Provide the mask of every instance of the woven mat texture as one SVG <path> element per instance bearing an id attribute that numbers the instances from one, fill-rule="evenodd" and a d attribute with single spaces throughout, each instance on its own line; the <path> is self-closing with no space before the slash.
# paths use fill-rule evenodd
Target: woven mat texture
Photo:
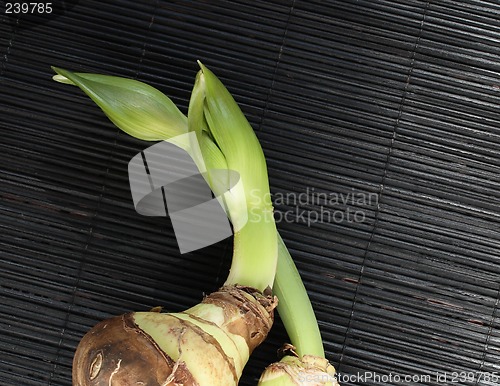
<path id="1" fill-rule="evenodd" d="M 133 207 L 127 171 L 128 161 L 151 144 L 134 139 L 114 127 L 94 104 L 76 88 L 53 82 L 51 66 L 133 78 L 151 84 L 165 93 L 186 113 L 199 59 L 221 78 L 242 108 L 261 141 L 267 160 L 278 226 L 304 279 L 316 312 L 328 358 L 341 374 L 342 385 L 494 385 L 500 383 L 500 293 L 500 4 L 494 1 L 349 0 L 345 1 L 294 0 L 252 1 L 81 0 L 65 2 L 66 9 L 53 15 L 28 16 L 6 14 L 7 1 L 0 5 L 0 386 L 71 386 L 71 361 L 77 343 L 86 331 L 100 320 L 132 310 L 142 311 L 160 305 L 169 311 L 185 310 L 224 282 L 233 250 L 230 238 L 200 251 L 180 255 L 170 219 L 140 216 Z M 287 338 L 279 318 L 268 340 L 257 349 L 246 368 L 240 385 L 255 385 L 262 369 L 276 358 L 276 350 Z"/>

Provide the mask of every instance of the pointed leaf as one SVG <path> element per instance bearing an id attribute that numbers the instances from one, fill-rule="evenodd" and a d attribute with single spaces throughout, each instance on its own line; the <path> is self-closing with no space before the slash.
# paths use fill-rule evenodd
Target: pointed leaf
<path id="1" fill-rule="evenodd" d="M 205 84 L 205 105 L 204 114 L 210 130 L 218 146 L 226 158 L 228 168 L 237 171 L 241 176 L 246 194 L 246 198 L 250 206 L 267 207 L 271 206 L 268 183 L 267 168 L 263 152 L 259 142 L 251 126 L 241 110 L 229 92 L 219 79 L 207 68 L 203 64 L 199 63 L 202 70 L 202 78 Z"/>
<path id="2" fill-rule="evenodd" d="M 161 92 L 153 87 L 141 82 L 132 79 L 88 73 L 73 73 L 63 69 L 53 68 L 58 75 L 54 76 L 54 80 L 64 83 L 76 85 L 86 93 L 103 111 L 115 125 L 130 135 L 136 138 L 149 141 L 167 140 L 187 132 L 187 119 L 179 110 L 171 100 Z"/>
<path id="3" fill-rule="evenodd" d="M 197 135 L 198 140 L 201 141 L 201 132 L 209 132 L 207 125 L 204 115 L 204 111 L 205 89 L 204 78 L 201 71 L 199 71 L 196 77 L 193 89 L 191 94 L 188 111 L 188 127 L 189 131 L 194 131 Z"/>

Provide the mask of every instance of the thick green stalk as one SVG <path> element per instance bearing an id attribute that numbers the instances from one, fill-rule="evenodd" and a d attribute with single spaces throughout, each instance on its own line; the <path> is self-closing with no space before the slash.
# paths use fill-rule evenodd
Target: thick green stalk
<path id="1" fill-rule="evenodd" d="M 273 271 L 263 272 L 261 266 L 270 266 L 269 260 L 272 258 L 275 262 L 277 259 L 277 254 L 269 256 L 272 250 L 276 248 L 276 228 L 273 223 L 267 222 L 262 222 L 259 220 L 260 214 L 249 212 L 247 222 L 242 229 L 234 234 L 233 259 L 229 274 L 224 285 L 235 284 L 241 284 L 248 285 L 263 291 L 272 288 L 275 277 Z M 277 266 L 269 268 L 275 271 Z"/>
<path id="2" fill-rule="evenodd" d="M 225 158 L 228 170 L 239 173 L 239 181 L 225 196 L 226 206 L 234 226 L 234 248 L 231 268 L 225 285 L 236 284 L 253 287 L 262 291 L 272 287 L 276 271 L 277 259 L 277 236 L 275 223 L 272 212 L 266 162 L 261 146 L 250 124 L 231 95 L 219 79 L 206 67 L 199 63 L 201 68 L 193 89 L 188 121 L 189 130 L 196 132 L 198 139 L 206 132 L 211 137 Z M 206 163 L 210 164 L 211 159 L 205 159 Z"/>
<path id="3" fill-rule="evenodd" d="M 278 311 L 293 345 L 284 345 L 282 352 L 283 357 L 277 362 L 273 363 L 267 367 L 260 377 L 258 386 L 338 386 L 335 368 L 325 358 L 323 345 L 317 321 L 308 296 L 296 267 L 281 237 L 278 234 L 278 266 L 273 291 L 279 300 Z"/>
<path id="4" fill-rule="evenodd" d="M 325 355 L 321 336 L 318 324 L 310 300 L 299 273 L 294 263 L 288 250 L 279 234 L 278 235 L 278 267 L 273 289 L 273 293 L 278 297 L 279 301 L 277 309 L 289 336 L 291 343 L 299 357 L 306 355 L 312 355 L 324 358 Z"/>

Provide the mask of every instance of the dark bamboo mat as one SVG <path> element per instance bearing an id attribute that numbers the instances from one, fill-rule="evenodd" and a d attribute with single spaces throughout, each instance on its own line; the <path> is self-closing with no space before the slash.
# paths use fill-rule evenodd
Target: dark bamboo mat
<path id="1" fill-rule="evenodd" d="M 81 1 L 57 17 L 31 19 L 7 17 L 1 2 L 0 41 L 0 386 L 71 385 L 71 357 L 80 338 L 96 321 L 131 310 L 146 310 L 159 304 L 174 312 L 190 307 L 224 281 L 231 258 L 231 240 L 185 255 L 179 255 L 170 219 L 141 217 L 134 211 L 126 170 L 131 157 L 150 145 L 118 131 L 78 89 L 52 82 L 50 66 L 130 77 L 150 83 L 169 95 L 185 113 L 199 58 L 223 80 L 242 107 L 259 136 L 267 157 L 279 228 L 303 276 L 318 316 L 329 360 L 337 367 L 344 385 L 491 385 L 500 383 L 499 281 L 500 265 L 500 26 L 500 4 L 489 1 L 202 1 Z M 279 319 L 268 341 L 258 349 L 245 370 L 241 385 L 253 385 L 286 336 Z"/>

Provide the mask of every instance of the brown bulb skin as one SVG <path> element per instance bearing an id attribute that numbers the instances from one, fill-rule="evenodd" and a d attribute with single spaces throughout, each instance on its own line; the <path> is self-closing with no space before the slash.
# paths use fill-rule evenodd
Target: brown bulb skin
<path id="1" fill-rule="evenodd" d="M 151 339 L 134 324 L 133 317 L 133 312 L 102 321 L 92 328 L 82 339 L 75 354 L 73 362 L 73 386 L 136 386 L 140 385 L 149 386 L 156 386 L 165 385 L 165 381 L 172 372 L 174 364 L 171 358 L 161 351 Z M 150 364 L 155 364 L 154 368 Z"/>
<path id="2" fill-rule="evenodd" d="M 278 300 L 270 294 L 264 295 L 253 288 L 237 286 L 226 286 L 204 298 L 201 303 L 181 313 L 164 314 L 156 312 L 146 312 L 130 313 L 108 319 L 97 324 L 83 337 L 78 346 L 73 361 L 73 386 L 236 386 L 249 355 L 266 337 L 273 322 L 273 312 Z M 243 348 L 243 342 L 247 343 L 247 348 Z"/>

